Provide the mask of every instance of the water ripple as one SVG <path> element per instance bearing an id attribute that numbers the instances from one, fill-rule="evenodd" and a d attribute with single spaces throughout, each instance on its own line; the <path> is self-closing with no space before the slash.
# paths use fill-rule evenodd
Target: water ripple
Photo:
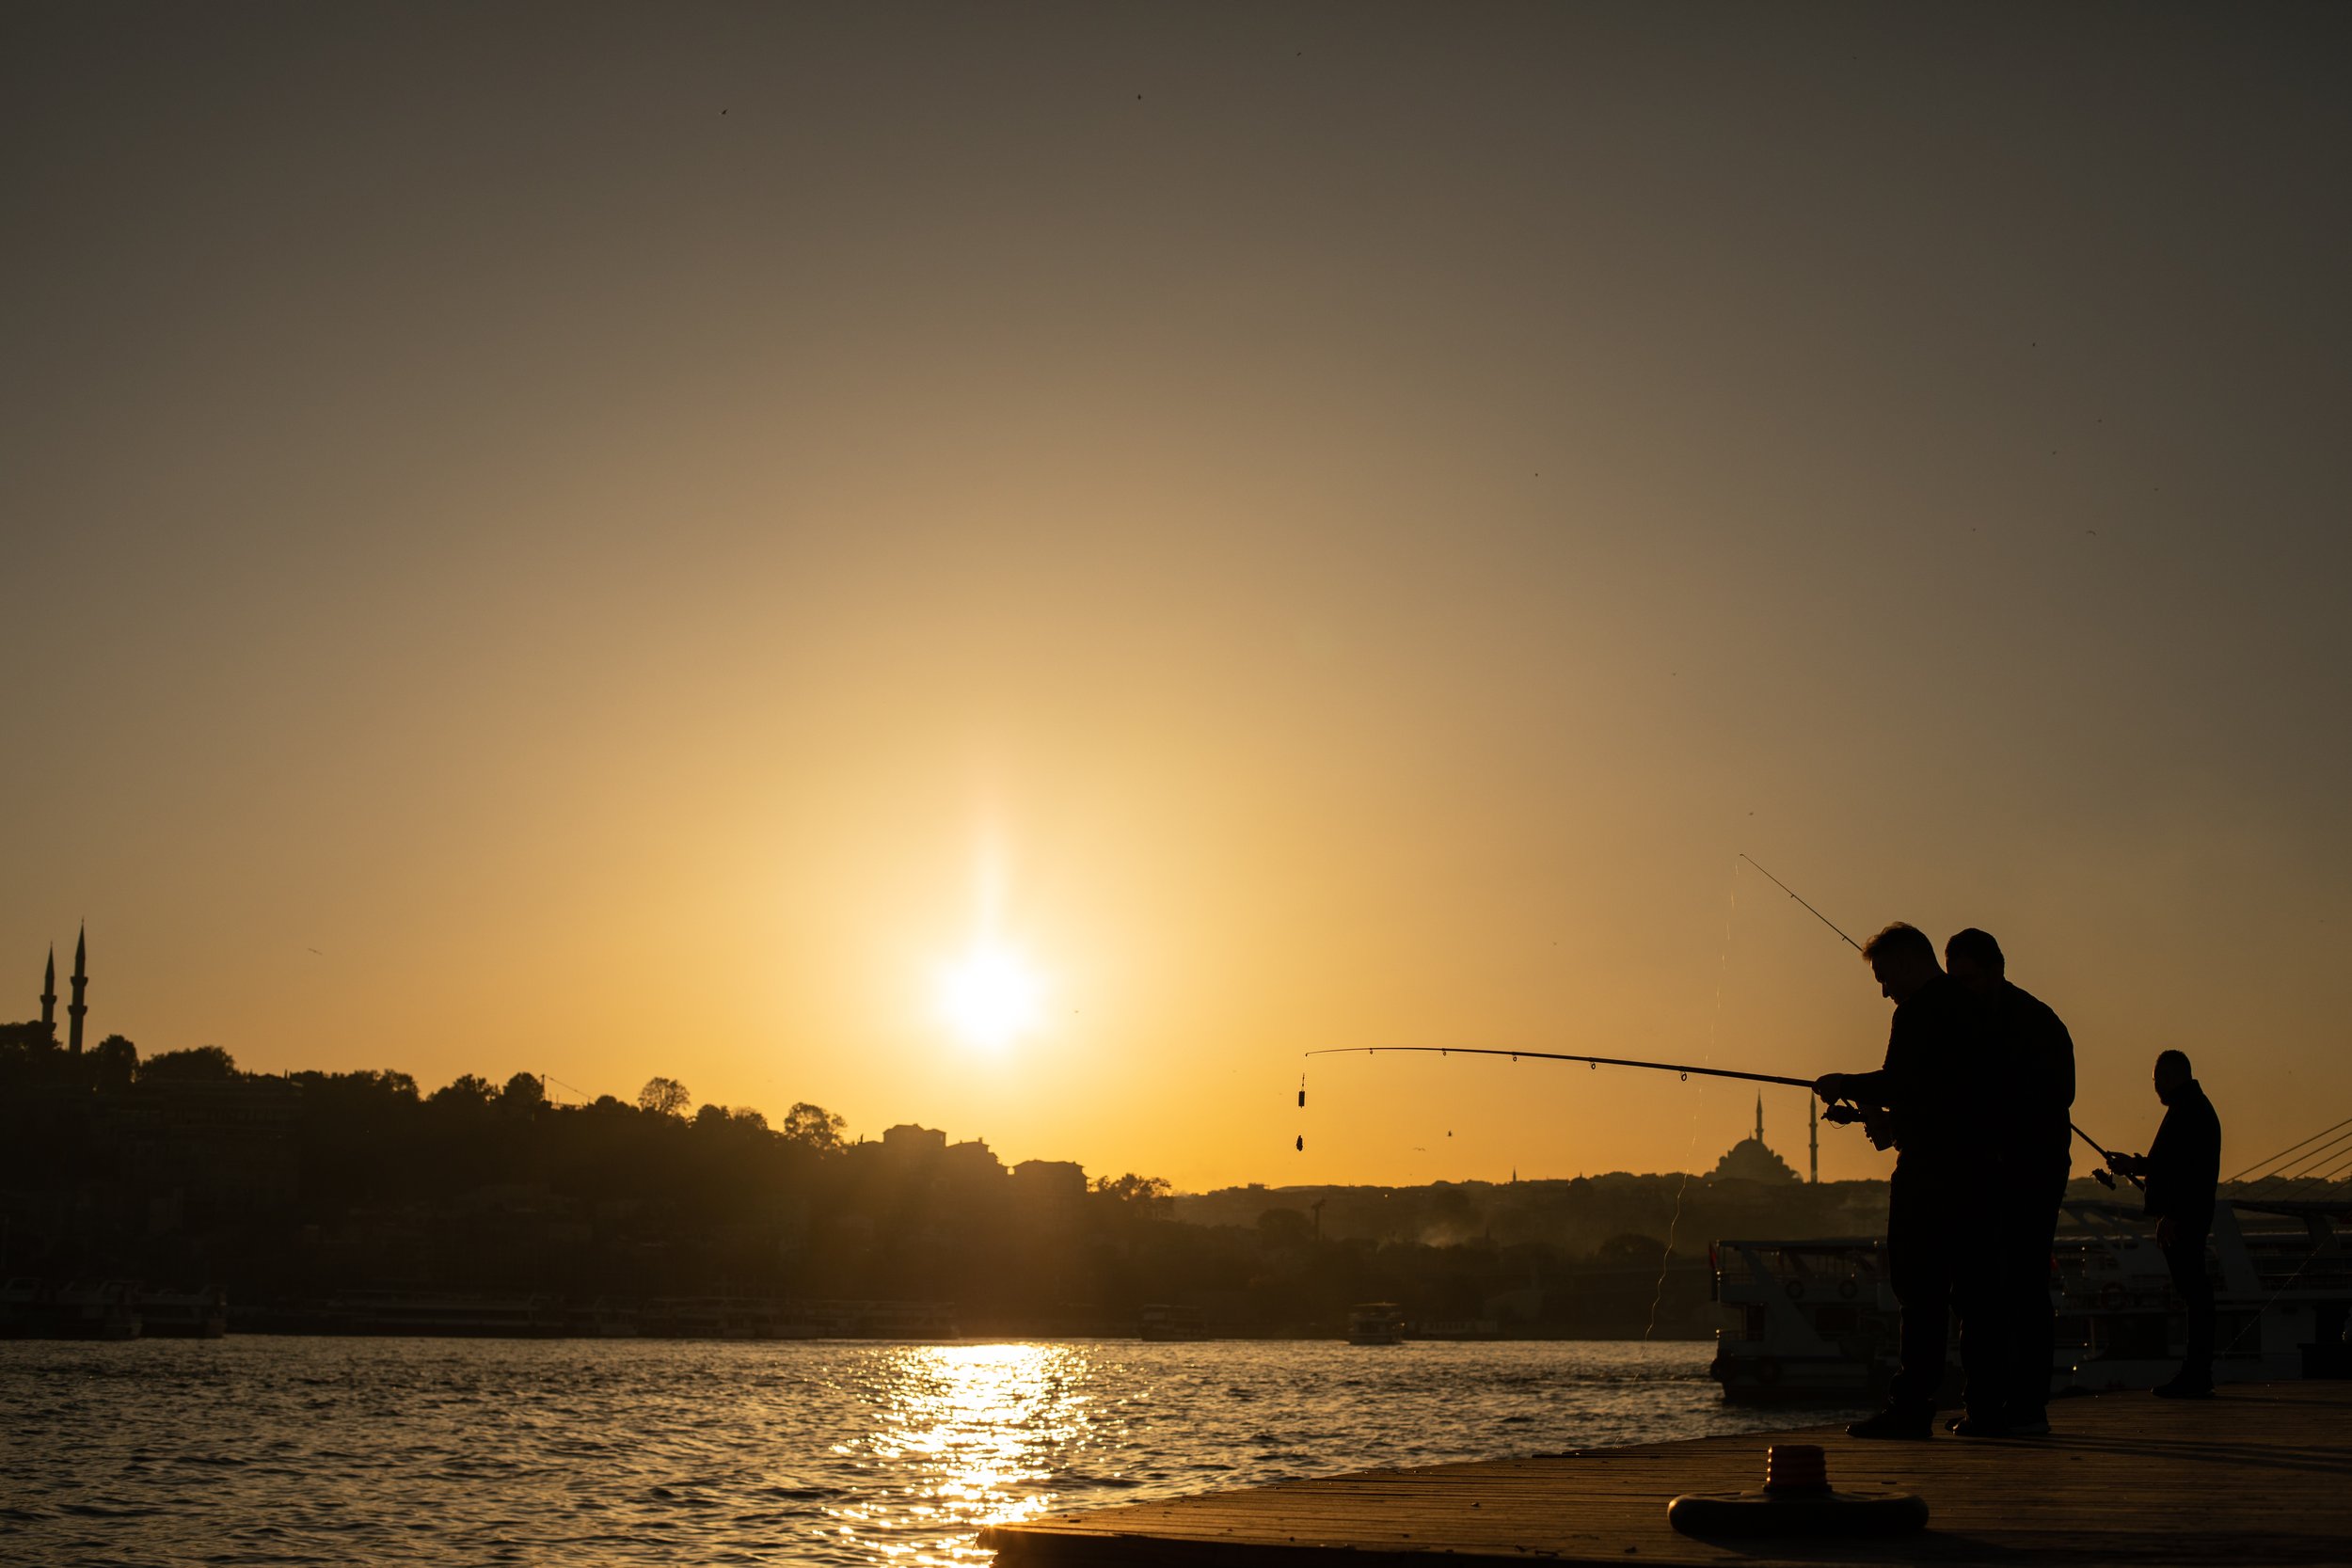
<path id="1" fill-rule="evenodd" d="M 235 1338 L 116 1345 L 0 1343 L 0 1561 L 162 1568 L 189 1564 L 670 1564 L 690 1561 L 949 1568 L 986 1560 L 972 1538 L 980 1526 L 1082 1507 L 1374 1466 L 1519 1454 L 1770 1426 L 1773 1418 L 1724 1408 L 1704 1374 L 1704 1344 L 1423 1344 L 1373 1350 L 1317 1343 L 742 1344 Z"/>

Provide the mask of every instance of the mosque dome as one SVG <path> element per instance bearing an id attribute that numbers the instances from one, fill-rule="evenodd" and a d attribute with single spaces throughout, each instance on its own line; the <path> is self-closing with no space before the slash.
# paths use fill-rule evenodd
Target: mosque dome
<path id="1" fill-rule="evenodd" d="M 1753 1136 L 1738 1141 L 1721 1159 L 1708 1179 L 1713 1180 L 1740 1180 L 1771 1184 L 1798 1182 L 1800 1179 L 1796 1171 L 1763 1142 L 1761 1097 L 1757 1103 L 1756 1131 Z"/>

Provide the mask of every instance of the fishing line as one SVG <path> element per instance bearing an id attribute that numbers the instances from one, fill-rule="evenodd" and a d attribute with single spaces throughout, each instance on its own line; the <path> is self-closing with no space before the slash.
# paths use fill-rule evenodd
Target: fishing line
<path id="1" fill-rule="evenodd" d="M 1650 1343 L 1662 1298 L 1663 1286 L 1673 1251 L 1694 1155 L 1700 1106 L 1704 1090 L 1703 1084 L 1693 1102 L 1690 1137 L 1686 1148 L 1686 1156 L 1657 1281 L 1643 1343 Z M 1735 859 L 1727 903 L 1724 939 L 1719 958 L 1718 985 L 1705 1060 L 1711 1061 L 1712 1049 L 1719 1039 L 1724 991 L 1735 917 L 1739 865 Z"/>
<path id="2" fill-rule="evenodd" d="M 1738 858 L 1748 863 L 1840 938 L 1859 953 L 1864 951 L 1861 944 L 1838 927 L 1818 910 L 1743 851 Z"/>

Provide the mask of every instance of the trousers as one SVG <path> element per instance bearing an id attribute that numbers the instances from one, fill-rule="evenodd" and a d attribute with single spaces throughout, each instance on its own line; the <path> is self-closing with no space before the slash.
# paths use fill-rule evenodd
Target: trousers
<path id="1" fill-rule="evenodd" d="M 2064 1159 L 2025 1162 L 2006 1174 L 1991 1247 L 1989 1289 L 1996 1295 L 1992 1307 L 2000 1321 L 2006 1369 L 1998 1402 L 2010 1419 L 2033 1418 L 2043 1416 L 2050 1389 L 2055 1343 L 2055 1312 L 2050 1293 L 2053 1251 L 2059 1207 L 2068 1179 L 2070 1165 Z"/>
<path id="2" fill-rule="evenodd" d="M 2174 1285 L 2186 1307 L 2186 1340 L 2182 1371 L 2191 1378 L 2210 1379 L 2214 1352 L 2215 1323 L 2215 1295 L 2204 1261 L 2211 1221 L 2200 1225 L 2185 1224 L 2176 1218 L 2172 1243 L 2162 1250 Z"/>
<path id="3" fill-rule="evenodd" d="M 1891 1181 L 1888 1227 L 1889 1280 L 1900 1309 L 1899 1339 L 1900 1364 L 1890 1391 L 1892 1404 L 1913 1408 L 1933 1408 L 1945 1378 L 1951 1322 L 1956 1313 L 1962 1324 L 1962 1359 L 1973 1402 L 1988 1404 L 2008 1381 L 2007 1337 L 1999 1331 L 1986 1287 L 1993 1206 L 1983 1192 L 1970 1193 L 1948 1172 L 1899 1163 Z"/>

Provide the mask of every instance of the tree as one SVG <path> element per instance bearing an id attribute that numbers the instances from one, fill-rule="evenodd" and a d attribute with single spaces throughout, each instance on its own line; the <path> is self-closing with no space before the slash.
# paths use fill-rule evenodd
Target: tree
<path id="1" fill-rule="evenodd" d="M 139 1080 L 213 1081 L 216 1082 L 233 1080 L 237 1075 L 233 1059 L 223 1048 L 212 1045 L 162 1053 L 139 1065 Z"/>
<path id="2" fill-rule="evenodd" d="M 648 1080 L 639 1093 L 636 1102 L 641 1110 L 663 1117 L 681 1117 L 691 1101 L 691 1095 L 685 1085 L 671 1078 L 658 1076 Z"/>
<path id="3" fill-rule="evenodd" d="M 437 1105 L 485 1108 L 496 1099 L 499 1090 L 486 1080 L 477 1075 L 466 1074 L 437 1090 L 430 1097 L 430 1102 Z"/>
<path id="4" fill-rule="evenodd" d="M 510 1077 L 499 1093 L 499 1102 L 501 1110 L 511 1115 L 527 1115 L 546 1102 L 545 1088 L 540 1079 L 532 1073 L 521 1071 Z"/>
<path id="5" fill-rule="evenodd" d="M 1313 1224 L 1309 1215 L 1294 1209 L 1275 1208 L 1263 1212 L 1255 1224 L 1262 1241 L 1272 1246 L 1290 1247 L 1305 1245 L 1313 1238 Z"/>
<path id="6" fill-rule="evenodd" d="M 843 1148 L 846 1118 L 811 1102 L 797 1102 L 786 1113 L 780 1132 L 787 1140 L 819 1153 L 834 1153 Z"/>
<path id="7" fill-rule="evenodd" d="M 1145 1178 L 1131 1172 L 1116 1178 L 1099 1178 L 1091 1184 L 1094 1194 L 1120 1209 L 1148 1217 L 1156 1216 L 1168 1203 L 1171 1188 L 1170 1183 L 1163 1178 Z"/>
<path id="8" fill-rule="evenodd" d="M 715 1103 L 706 1103 L 697 1110 L 691 1124 L 699 1131 L 707 1132 L 723 1130 L 731 1124 L 727 1109 Z"/>
<path id="9" fill-rule="evenodd" d="M 1643 1267 L 1661 1266 L 1667 1255 L 1665 1243 L 1657 1238 L 1640 1233 L 1627 1232 L 1612 1236 L 1600 1243 L 1595 1254 L 1596 1261 L 1623 1266 L 1638 1265 Z"/>
<path id="10" fill-rule="evenodd" d="M 90 1053 L 88 1069 L 92 1085 L 102 1092 L 118 1092 L 130 1086 L 136 1075 L 139 1064 L 138 1054 L 135 1043 L 117 1033 L 104 1037 Z"/>

